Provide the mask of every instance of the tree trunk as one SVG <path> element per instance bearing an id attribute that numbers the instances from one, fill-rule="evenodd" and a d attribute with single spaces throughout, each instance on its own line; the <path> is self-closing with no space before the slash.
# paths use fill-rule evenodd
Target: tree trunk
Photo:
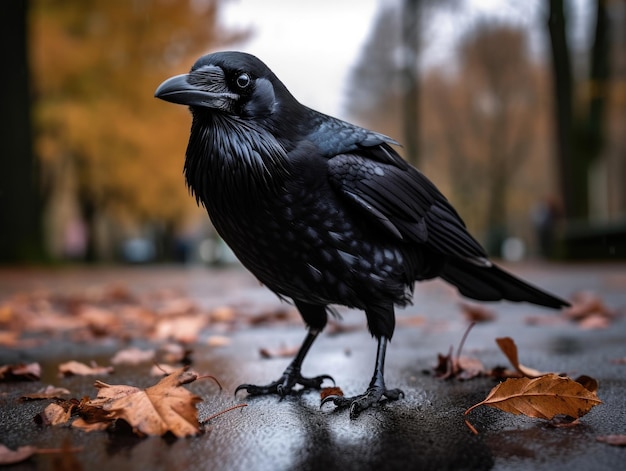
<path id="1" fill-rule="evenodd" d="M 569 51 L 566 34 L 566 21 L 563 0 L 550 0 L 549 9 L 548 27 L 550 35 L 552 56 L 555 124 L 558 173 L 560 190 L 563 202 L 564 214 L 567 219 L 571 219 L 577 216 L 576 199 L 574 183 L 574 171 L 573 167 L 574 159 L 572 153 L 572 126 L 573 122 L 572 101 L 572 76 Z"/>
<path id="2" fill-rule="evenodd" d="M 3 119 L 0 128 L 0 155 L 2 155 L 2 169 L 0 173 L 0 262 L 11 262 L 37 261 L 43 259 L 42 226 L 42 205 L 38 174 L 38 166 L 34 157 L 32 146 L 31 106 L 28 63 L 27 20 L 28 2 L 24 0 L 14 0 L 3 3 L 0 19 L 0 54 L 3 64 L 3 71 L 0 75 L 0 100 Z"/>
<path id="3" fill-rule="evenodd" d="M 403 103 L 402 107 L 404 136 L 403 142 L 407 160 L 417 167 L 419 160 L 419 146 L 420 142 L 419 127 L 419 80 L 418 73 L 420 16 L 421 0 L 404 0 L 402 23 L 402 75 L 401 80 Z"/>

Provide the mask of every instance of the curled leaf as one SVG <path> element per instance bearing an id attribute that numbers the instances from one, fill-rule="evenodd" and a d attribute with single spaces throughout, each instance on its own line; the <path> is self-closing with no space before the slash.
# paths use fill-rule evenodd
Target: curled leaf
<path id="1" fill-rule="evenodd" d="M 517 346 L 511 337 L 505 337 L 503 338 L 497 338 L 496 341 L 501 350 L 508 358 L 512 366 L 523 376 L 529 378 L 536 378 L 545 375 L 546 373 L 527 367 L 519 363 Z"/>
<path id="2" fill-rule="evenodd" d="M 549 420 L 558 415 L 565 415 L 576 418 L 582 417 L 594 406 L 602 402 L 595 392 L 589 390 L 581 384 L 569 378 L 552 374 L 548 374 L 534 379 L 524 378 L 509 379 L 493 388 L 486 399 L 474 405 L 465 411 L 464 416 L 477 407 L 483 405 L 496 408 L 516 415 L 523 414 L 529 417 L 538 418 Z M 475 429 L 466 419 L 466 423 L 474 433 L 477 433 Z"/>

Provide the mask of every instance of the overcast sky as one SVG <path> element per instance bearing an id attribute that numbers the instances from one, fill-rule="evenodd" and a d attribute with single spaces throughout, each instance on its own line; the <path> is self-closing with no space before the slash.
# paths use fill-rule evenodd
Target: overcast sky
<path id="1" fill-rule="evenodd" d="M 317 0 L 313 1 L 275 0 L 230 0 L 225 3 L 222 19 L 227 26 L 252 28 L 253 37 L 236 48 L 256 55 L 272 69 L 299 101 L 317 110 L 344 118 L 343 98 L 351 68 L 360 57 L 361 48 L 367 39 L 379 9 L 401 0 Z M 452 60 L 455 46 L 460 35 L 479 18 L 488 18 L 527 27 L 531 30 L 530 45 L 534 54 L 540 55 L 544 37 L 543 27 L 545 2 L 541 0 L 458 0 L 454 8 L 442 9 L 423 26 L 423 34 L 426 45 L 423 60 L 428 66 Z M 576 19 L 589 12 L 589 0 L 576 0 Z M 585 35 L 584 29 L 574 22 L 575 40 Z"/>

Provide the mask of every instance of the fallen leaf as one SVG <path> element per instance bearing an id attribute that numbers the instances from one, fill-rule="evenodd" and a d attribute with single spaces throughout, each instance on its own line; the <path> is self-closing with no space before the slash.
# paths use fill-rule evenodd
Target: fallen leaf
<path id="1" fill-rule="evenodd" d="M 179 343 L 170 342 L 162 345 L 159 348 L 156 355 L 158 362 L 170 363 L 171 364 L 176 363 L 187 364 L 191 364 L 191 355 L 194 351 L 187 346 Z"/>
<path id="2" fill-rule="evenodd" d="M 546 373 L 524 366 L 519 363 L 517 346 L 513 340 L 509 337 L 502 338 L 497 338 L 496 341 L 501 350 L 507 357 L 512 365 L 522 376 L 530 378 L 536 378 L 545 375 Z"/>
<path id="3" fill-rule="evenodd" d="M 590 330 L 605 329 L 609 327 L 611 323 L 611 319 L 603 315 L 594 313 L 587 316 L 581 319 L 578 324 L 581 329 L 586 330 Z"/>
<path id="4" fill-rule="evenodd" d="M 61 396 L 70 394 L 70 391 L 64 388 L 49 385 L 33 393 L 27 394 L 20 397 L 20 401 L 38 400 L 59 398 Z"/>
<path id="5" fill-rule="evenodd" d="M 180 370 L 180 365 L 174 365 L 163 363 L 154 363 L 150 371 L 150 376 L 164 377 L 176 372 L 176 371 Z M 190 369 L 189 373 L 198 375 L 198 374 Z"/>
<path id="6" fill-rule="evenodd" d="M 220 335 L 211 335 L 207 340 L 207 345 L 214 348 L 227 346 L 231 344 L 232 341 L 229 337 Z"/>
<path id="7" fill-rule="evenodd" d="M 75 361 L 70 361 L 59 365 L 58 369 L 60 377 L 76 375 L 76 376 L 105 375 L 112 373 L 114 369 L 113 367 L 109 367 L 99 366 L 93 362 L 91 366 Z"/>
<path id="8" fill-rule="evenodd" d="M 260 348 L 259 351 L 260 356 L 265 359 L 280 358 L 290 358 L 296 355 L 300 347 L 281 347 L 283 348 L 276 349 Z"/>
<path id="9" fill-rule="evenodd" d="M 493 388 L 486 399 L 472 406 L 465 411 L 466 416 L 474 409 L 482 405 L 496 408 L 516 415 L 523 414 L 529 417 L 538 418 L 549 420 L 558 415 L 565 415 L 576 418 L 582 417 L 594 406 L 602 402 L 595 392 L 591 392 L 581 384 L 569 378 L 559 376 L 555 374 L 549 374 L 533 379 L 525 378 L 509 379 Z M 473 432 L 478 433 L 475 429 L 466 418 L 466 423 Z"/>
<path id="10" fill-rule="evenodd" d="M 203 400 L 181 386 L 195 380 L 198 375 L 189 373 L 186 368 L 182 368 L 161 380 L 155 385 L 144 390 L 126 385 L 110 385 L 100 382 L 96 382 L 95 386 L 99 389 L 97 398 L 90 402 L 99 405 L 115 419 L 122 419 L 129 423 L 135 432 L 140 434 L 161 436 L 168 432 L 178 437 L 195 435 L 200 433 L 196 404 Z"/>
<path id="11" fill-rule="evenodd" d="M 613 434 L 609 435 L 601 436 L 596 437 L 596 440 L 610 445 L 617 446 L 626 446 L 626 434 Z"/>
<path id="12" fill-rule="evenodd" d="M 41 375 L 41 368 L 40 364 L 35 362 L 35 363 L 24 364 L 22 363 L 10 365 L 4 365 L 0 366 L 0 381 L 36 381 L 40 379 Z"/>
<path id="13" fill-rule="evenodd" d="M 155 354 L 155 350 L 151 349 L 147 350 L 142 350 L 135 347 L 125 349 L 121 350 L 116 353 L 111 360 L 112 365 L 117 365 L 122 364 L 133 365 L 153 361 Z"/>
<path id="14" fill-rule="evenodd" d="M 326 397 L 331 396 L 344 396 L 344 394 L 340 387 L 325 387 L 320 390 L 320 399 L 323 401 Z"/>
<path id="15" fill-rule="evenodd" d="M 563 315 L 572 320 L 580 321 L 590 316 L 602 316 L 610 319 L 615 317 L 616 312 L 607 306 L 597 293 L 589 291 L 581 291 L 575 293 L 572 297 L 571 307 L 563 310 Z"/>
<path id="16" fill-rule="evenodd" d="M 69 421 L 74 410 L 78 405 L 78 403 L 69 401 L 64 401 L 62 404 L 52 403 L 47 406 L 37 417 L 36 422 L 45 425 L 50 425 L 52 426 L 65 424 Z"/>
<path id="17" fill-rule="evenodd" d="M 495 312 L 484 305 L 474 303 L 464 302 L 460 302 L 459 306 L 463 315 L 468 321 L 480 323 L 481 322 L 489 322 L 495 320 L 496 316 Z"/>
<path id="18" fill-rule="evenodd" d="M 460 380 L 468 380 L 481 375 L 485 372 L 481 361 L 473 357 L 461 356 L 462 349 L 469 333 L 475 324 L 473 321 L 468 326 L 459 344 L 457 351 L 456 356 L 453 356 L 453 347 L 451 346 L 448 355 L 438 354 L 438 363 L 434 368 L 435 376 L 441 379 L 447 379 L 456 378 Z"/>
<path id="19" fill-rule="evenodd" d="M 25 446 L 19 447 L 15 450 L 11 450 L 2 444 L 0 444 L 0 465 L 9 465 L 18 463 L 23 461 L 27 459 L 37 452 L 37 448 L 33 446 Z"/>
<path id="20" fill-rule="evenodd" d="M 156 326 L 154 335 L 157 340 L 173 340 L 185 343 L 193 343 L 197 341 L 198 333 L 204 328 L 207 323 L 207 318 L 192 313 L 184 315 L 167 317 L 159 320 Z"/>
<path id="21" fill-rule="evenodd" d="M 583 375 L 576 378 L 575 381 L 580 384 L 584 387 L 589 391 L 593 393 L 596 393 L 598 389 L 598 384 L 597 380 L 593 378 L 586 375 Z"/>
<path id="22" fill-rule="evenodd" d="M 572 416 L 557 415 L 552 419 L 548 422 L 548 426 L 554 428 L 571 428 L 580 425 L 580 419 L 571 417 Z"/>

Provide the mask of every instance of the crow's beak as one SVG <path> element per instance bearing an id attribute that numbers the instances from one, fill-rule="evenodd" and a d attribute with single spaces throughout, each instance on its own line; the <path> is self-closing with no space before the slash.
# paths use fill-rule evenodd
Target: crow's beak
<path id="1" fill-rule="evenodd" d="M 194 107 L 200 107 L 226 111 L 230 111 L 233 103 L 239 96 L 229 91 L 224 79 L 222 70 L 216 71 L 217 67 L 205 67 L 189 74 L 178 75 L 165 80 L 155 91 L 155 97 L 172 103 L 186 105 Z"/>
<path id="2" fill-rule="evenodd" d="M 183 74 L 169 78 L 159 85 L 155 92 L 155 97 L 172 103 L 193 106 L 206 106 L 207 97 L 207 93 L 188 82 L 189 74 Z"/>

